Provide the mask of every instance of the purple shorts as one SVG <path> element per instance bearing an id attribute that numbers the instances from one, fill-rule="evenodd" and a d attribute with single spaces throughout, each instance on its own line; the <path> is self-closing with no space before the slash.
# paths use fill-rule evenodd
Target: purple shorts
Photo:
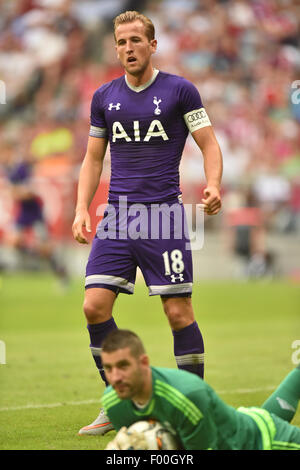
<path id="1" fill-rule="evenodd" d="M 185 214 L 183 205 L 177 201 L 171 203 L 147 204 L 116 204 L 110 203 L 106 208 L 103 218 L 97 228 L 97 232 L 93 242 L 86 269 L 85 288 L 103 287 L 118 292 L 133 294 L 136 277 L 137 267 L 141 270 L 150 295 L 173 296 L 190 296 L 192 292 L 193 275 L 192 258 Z"/>

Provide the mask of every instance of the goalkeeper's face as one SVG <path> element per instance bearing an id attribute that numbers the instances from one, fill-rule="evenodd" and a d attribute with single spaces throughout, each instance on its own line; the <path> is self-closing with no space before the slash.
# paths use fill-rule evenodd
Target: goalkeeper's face
<path id="1" fill-rule="evenodd" d="M 149 372 L 150 370 L 148 357 L 144 354 L 138 357 L 133 357 L 129 347 L 127 347 L 110 353 L 106 352 L 102 352 L 102 361 L 106 377 L 111 386 L 113 387 L 121 399 L 136 399 L 144 397 L 145 391 L 149 389 Z"/>

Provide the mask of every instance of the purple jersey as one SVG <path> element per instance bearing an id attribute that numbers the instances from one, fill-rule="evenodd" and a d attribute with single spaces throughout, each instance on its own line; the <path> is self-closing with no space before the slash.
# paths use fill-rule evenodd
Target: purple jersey
<path id="1" fill-rule="evenodd" d="M 100 87 L 94 94 L 91 107 L 91 121 L 90 136 L 109 139 L 111 155 L 111 177 L 109 193 L 109 201 L 118 201 L 120 196 L 127 196 L 128 202 L 156 202 L 172 200 L 180 194 L 179 177 L 179 166 L 183 150 L 188 133 L 211 124 L 204 109 L 199 93 L 195 86 L 184 78 L 155 70 L 152 79 L 142 87 L 134 87 L 129 84 L 125 75 Z"/>
<path id="2" fill-rule="evenodd" d="M 17 226 L 24 227 L 31 227 L 34 223 L 43 221 L 43 216 L 42 203 L 41 198 L 35 195 L 30 196 L 32 197 L 26 197 L 18 201 L 18 209 L 16 218 L 16 222 Z M 28 162 L 20 162 L 16 164 L 16 165 L 9 169 L 9 179 L 13 185 L 17 186 L 20 185 L 29 185 L 32 175 L 32 165 Z"/>

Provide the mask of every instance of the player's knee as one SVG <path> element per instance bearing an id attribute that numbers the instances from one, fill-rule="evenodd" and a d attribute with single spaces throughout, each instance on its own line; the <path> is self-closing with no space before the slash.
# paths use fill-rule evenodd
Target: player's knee
<path id="1" fill-rule="evenodd" d="M 187 319 L 182 313 L 183 312 L 172 311 L 168 316 L 169 323 L 173 331 L 178 331 L 184 328 L 190 324 L 190 323 Z"/>
<path id="2" fill-rule="evenodd" d="M 98 301 L 99 302 L 94 302 L 88 299 L 85 299 L 83 306 L 83 310 L 88 323 L 92 324 L 104 322 L 108 320 L 111 316 L 111 311 L 107 307 L 107 306 L 104 302 Z"/>
<path id="3" fill-rule="evenodd" d="M 179 301 L 181 302 L 164 302 L 164 310 L 169 322 L 172 329 L 176 331 L 180 330 L 190 324 L 194 321 L 194 317 L 193 310 L 189 302 Z"/>

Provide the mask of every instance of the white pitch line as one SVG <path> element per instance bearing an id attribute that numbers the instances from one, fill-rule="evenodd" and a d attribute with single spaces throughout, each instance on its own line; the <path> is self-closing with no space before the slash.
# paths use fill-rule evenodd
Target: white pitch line
<path id="1" fill-rule="evenodd" d="M 30 404 L 12 407 L 4 407 L 0 408 L 0 412 L 9 411 L 14 411 L 30 409 L 54 408 L 65 406 L 76 406 L 92 404 L 100 404 L 100 398 L 98 399 L 93 399 L 78 401 L 60 402 L 56 403 L 44 404 Z M 275 386 L 266 386 L 268 387 L 247 389 L 225 390 L 216 392 L 221 395 L 224 394 L 241 394 L 261 392 L 270 391 L 275 389 Z"/>
<path id="2" fill-rule="evenodd" d="M 229 390 L 225 390 L 219 391 L 216 393 L 221 394 L 238 394 L 255 393 L 259 392 L 272 391 L 276 389 L 276 386 L 268 386 L 260 388 L 243 389 Z"/>
<path id="3" fill-rule="evenodd" d="M 100 400 L 102 399 L 98 398 L 100 399 L 93 399 L 80 401 L 76 401 L 62 402 L 47 404 L 30 404 L 12 407 L 4 407 L 0 408 L 0 412 L 5 411 L 14 411 L 30 409 L 51 408 L 53 408 L 65 406 L 72 406 L 85 405 L 98 403 L 100 406 Z"/>

